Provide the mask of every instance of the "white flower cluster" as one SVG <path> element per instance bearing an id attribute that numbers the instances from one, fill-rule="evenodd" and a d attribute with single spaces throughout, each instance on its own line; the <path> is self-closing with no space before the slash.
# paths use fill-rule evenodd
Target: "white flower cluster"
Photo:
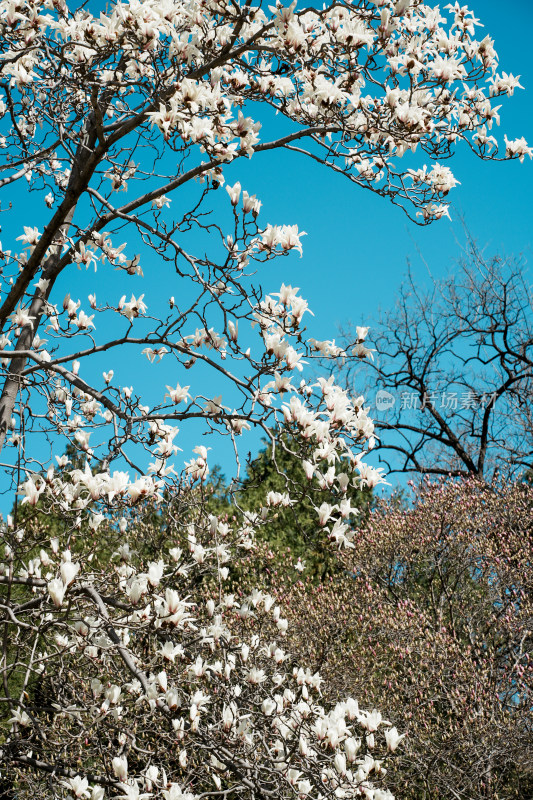
<path id="1" fill-rule="evenodd" d="M 56 789 L 93 800 L 110 796 L 158 798 L 179 797 L 191 785 L 214 790 L 274 786 L 280 796 L 325 797 L 331 792 L 342 798 L 393 798 L 379 785 L 385 775 L 384 755 L 395 750 L 402 737 L 377 711 L 365 711 L 351 698 L 326 711 L 320 703 L 321 676 L 297 665 L 279 642 L 288 627 L 274 596 L 257 589 L 241 597 L 219 590 L 194 603 L 183 594 L 210 560 L 223 584 L 229 575 L 226 567 L 254 530 L 252 516 L 237 530 L 212 515 L 202 523 L 188 523 L 188 548 L 168 547 L 167 558 L 141 566 L 128 544 L 122 543 L 113 557 L 120 560 L 106 577 L 91 564 L 74 561 L 71 550 L 60 551 L 59 538 L 53 538 L 28 565 L 17 570 L 17 578 L 31 585 L 43 638 L 31 666 L 43 677 L 60 661 L 83 665 L 83 676 L 76 680 L 76 698 L 55 703 L 54 730 L 66 732 L 74 719 L 79 730 L 120 728 L 119 751 L 100 755 L 90 746 L 91 773 L 59 778 Z M 171 750 L 139 768 L 135 752 L 147 730 L 157 731 L 159 744 L 154 754 Z M 12 732 L 31 727 L 33 723 L 23 703 L 11 716 Z M 17 553 L 23 552 L 26 533 L 19 529 Z M 95 759 L 108 769 L 95 777 Z M 176 774 L 195 777 L 177 781 Z"/>
<path id="2" fill-rule="evenodd" d="M 277 5 L 267 14 L 260 6 L 244 16 L 227 2 L 169 4 L 168 0 L 117 2 L 97 17 L 83 10 L 70 12 L 66 5 L 40 0 L 17 4 L 4 0 L 0 5 L 0 17 L 6 42 L 0 72 L 9 85 L 34 103 L 17 118 L 18 132 L 34 140 L 39 134 L 39 116 L 53 63 L 45 53 L 64 52 L 63 85 L 75 104 L 92 104 L 80 78 L 90 73 L 90 85 L 114 98 L 98 111 L 102 117 L 121 119 L 137 113 L 137 88 L 151 83 L 160 89 L 141 114 L 147 123 L 157 128 L 168 142 L 178 136 L 184 146 L 196 146 L 219 164 L 258 152 L 261 123 L 242 114 L 242 99 L 266 100 L 302 126 L 312 126 L 320 136 L 342 134 L 337 146 L 328 149 L 331 161 L 345 159 L 355 181 L 377 186 L 394 178 L 393 158 L 433 141 L 441 148 L 469 135 L 485 156 L 486 144 L 481 131 L 499 117 L 492 98 L 512 94 L 520 85 L 518 77 L 498 70 L 498 61 L 491 37 L 475 38 L 479 22 L 468 8 L 457 3 L 446 6 L 447 15 L 420 0 L 378 2 L 373 10 L 365 5 L 332 6 L 321 13 Z M 23 173 L 30 182 L 47 174 L 57 174 L 57 186 L 67 186 L 71 174 L 57 157 L 47 155 L 48 167 L 38 154 Z M 454 183 L 431 182 L 420 196 L 420 214 L 427 220 L 440 216 L 438 198 Z M 105 170 L 114 191 L 125 190 L 139 167 L 130 159 Z M 532 152 L 522 138 L 506 144 L 506 157 L 521 157 Z M 373 80 L 372 68 L 380 70 L 386 80 Z M 232 49 L 247 60 L 226 58 Z M 283 74 L 272 66 L 275 58 L 283 67 Z M 8 106 L 2 98 L 0 110 L 5 116 Z"/>

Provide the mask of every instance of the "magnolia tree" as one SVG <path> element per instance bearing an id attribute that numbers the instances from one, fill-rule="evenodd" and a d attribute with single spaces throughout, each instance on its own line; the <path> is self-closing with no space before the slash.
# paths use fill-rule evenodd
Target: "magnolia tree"
<path id="1" fill-rule="evenodd" d="M 353 699 L 322 707 L 319 676 L 293 663 L 279 642 L 288 625 L 280 609 L 267 593 L 232 596 L 224 587 L 232 563 L 253 546 L 255 529 L 291 499 L 290 493 L 274 492 L 264 507 L 225 521 L 210 513 L 205 484 L 209 473 L 207 447 L 197 445 L 182 469 L 177 460 L 179 426 L 196 421 L 233 442 L 248 428 L 259 428 L 280 444 L 272 430 L 286 429 L 296 454 L 305 452 L 305 493 L 332 488 L 332 502 L 317 506 L 317 524 L 337 547 L 352 545 L 349 504 L 334 501 L 350 485 L 373 485 L 382 478 L 362 460 L 374 431 L 360 398 L 351 398 L 330 380 L 306 377 L 305 364 L 314 357 L 346 355 L 331 342 L 306 339 L 302 325 L 308 303 L 289 285 L 266 294 L 252 278 L 262 263 L 301 249 L 302 234 L 294 224 L 271 224 L 260 215 L 261 202 L 238 183 L 234 162 L 277 149 L 296 151 L 402 206 L 421 225 L 447 214 L 445 197 L 457 181 L 443 162 L 462 141 L 482 158 L 522 158 L 532 153 L 524 140 L 506 141 L 502 152 L 489 130 L 498 118 L 499 98 L 520 86 L 516 77 L 500 72 L 491 37 L 476 38 L 478 22 L 466 7 L 448 6 L 444 11 L 416 0 L 336 2 L 320 10 L 215 0 L 112 3 L 98 16 L 59 0 L 0 2 L 2 189 L 10 195 L 2 207 L 12 241 L 2 248 L 0 448 L 25 512 L 60 515 L 57 530 L 22 524 L 19 509 L 1 532 L 3 717 L 1 760 L 7 795 L 172 800 L 206 796 L 384 798 L 382 755 L 398 742 L 377 711 L 362 711 Z M 151 561 L 135 542 L 135 508 L 166 496 L 168 530 Z M 150 407 L 136 386 L 123 386 L 113 377 L 125 350 L 150 370 Z M 98 270 L 90 295 L 78 298 L 79 270 Z M 348 356 L 365 357 L 365 328 Z M 157 390 L 157 362 L 162 359 L 167 377 Z M 116 270 L 133 286 L 117 290 Z"/>

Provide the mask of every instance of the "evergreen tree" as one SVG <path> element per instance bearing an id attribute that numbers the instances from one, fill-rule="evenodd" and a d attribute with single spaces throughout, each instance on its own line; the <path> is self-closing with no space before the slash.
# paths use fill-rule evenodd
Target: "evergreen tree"
<path id="1" fill-rule="evenodd" d="M 324 540 L 323 530 L 317 521 L 317 511 L 324 503 L 332 503 L 332 490 L 326 474 L 323 481 L 315 475 L 309 481 L 304 470 L 305 455 L 295 441 L 287 437 L 276 442 L 275 451 L 270 443 L 264 442 L 264 447 L 253 460 L 249 460 L 246 475 L 237 494 L 237 502 L 245 510 L 276 503 L 280 495 L 284 496 L 275 515 L 260 529 L 259 540 L 269 545 L 276 554 L 285 554 L 288 550 L 294 557 L 295 564 L 299 560 L 306 565 L 306 572 L 317 578 L 338 572 L 339 566 L 332 550 Z M 354 512 L 350 518 L 351 524 L 357 526 L 365 519 L 372 504 L 373 492 L 371 488 L 354 488 L 350 474 L 345 491 L 334 491 L 336 503 L 346 502 Z M 285 506 L 286 499 L 290 493 L 291 503 Z"/>

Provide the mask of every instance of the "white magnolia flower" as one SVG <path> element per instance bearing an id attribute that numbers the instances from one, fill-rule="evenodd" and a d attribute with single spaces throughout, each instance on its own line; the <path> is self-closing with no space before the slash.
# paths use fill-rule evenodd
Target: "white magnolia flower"
<path id="1" fill-rule="evenodd" d="M 117 756 L 112 759 L 112 764 L 113 770 L 116 776 L 120 781 L 124 782 L 127 780 L 128 770 L 128 764 L 126 756 Z"/>
<path id="2" fill-rule="evenodd" d="M 75 777 L 62 781 L 62 785 L 72 792 L 76 798 L 90 798 L 89 783 L 87 779 L 77 775 Z"/>
<path id="3" fill-rule="evenodd" d="M 149 800 L 149 798 L 153 797 L 153 792 L 141 792 L 140 786 L 136 783 L 131 783 L 125 784 L 120 788 L 123 794 L 118 796 L 121 800 Z"/>
<path id="4" fill-rule="evenodd" d="M 36 245 L 41 235 L 37 227 L 24 226 L 24 234 L 17 237 L 17 241 L 21 241 L 24 244 Z"/>
<path id="5" fill-rule="evenodd" d="M 140 295 L 138 299 L 132 294 L 130 301 L 126 303 L 126 295 L 123 295 L 119 302 L 118 307 L 119 312 L 129 319 L 130 321 L 143 314 L 147 311 L 147 307 L 143 300 L 144 294 Z"/>
<path id="6" fill-rule="evenodd" d="M 399 734 L 395 726 L 385 731 L 385 736 L 387 747 L 389 751 L 394 752 L 400 742 L 407 734 Z"/>
<path id="7" fill-rule="evenodd" d="M 74 563 L 69 560 L 65 560 L 61 565 L 60 569 L 61 577 L 65 587 L 69 586 L 74 580 L 80 568 L 80 563 Z"/>
<path id="8" fill-rule="evenodd" d="M 179 382 L 175 388 L 167 385 L 168 394 L 165 395 L 165 399 L 168 396 L 173 403 L 178 404 L 185 401 L 192 396 L 189 393 L 190 386 L 181 387 Z"/>
<path id="9" fill-rule="evenodd" d="M 49 581 L 47 585 L 49 594 L 52 601 L 56 607 L 60 607 L 62 605 L 65 593 L 67 587 L 60 578 L 56 578 Z"/>
<path id="10" fill-rule="evenodd" d="M 24 727 L 27 727 L 31 725 L 31 719 L 28 714 L 24 711 L 20 709 L 15 709 L 13 712 L 13 716 L 9 719 L 9 723 L 15 723 Z"/>

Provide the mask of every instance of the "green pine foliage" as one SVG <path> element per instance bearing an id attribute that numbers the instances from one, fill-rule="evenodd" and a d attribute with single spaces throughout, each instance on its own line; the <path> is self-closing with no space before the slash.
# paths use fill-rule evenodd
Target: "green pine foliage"
<path id="1" fill-rule="evenodd" d="M 319 526 L 317 510 L 323 502 L 332 502 L 332 488 L 321 489 L 314 477 L 310 482 L 306 476 L 302 464 L 305 457 L 300 445 L 297 449 L 294 442 L 286 438 L 277 443 L 274 451 L 272 445 L 264 440 L 265 446 L 254 459 L 249 461 L 246 475 L 237 494 L 237 502 L 246 510 L 253 510 L 267 504 L 269 492 L 285 493 L 290 489 L 292 504 L 288 506 L 279 506 L 273 520 L 268 522 L 260 529 L 258 537 L 261 542 L 268 544 L 274 555 L 290 553 L 296 563 L 299 558 L 306 564 L 306 573 L 320 579 L 339 570 L 332 545 L 325 541 L 324 530 Z M 366 519 L 373 500 L 372 489 L 355 489 L 350 483 L 346 492 L 337 499 L 349 499 L 357 514 L 351 518 L 352 524 L 358 526 Z"/>

